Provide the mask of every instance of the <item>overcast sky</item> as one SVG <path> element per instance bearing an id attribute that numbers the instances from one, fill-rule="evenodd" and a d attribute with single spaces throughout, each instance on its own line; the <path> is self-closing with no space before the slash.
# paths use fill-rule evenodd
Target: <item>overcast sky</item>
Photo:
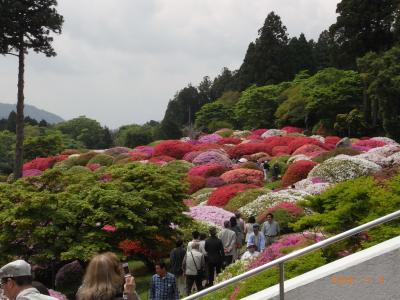
<path id="1" fill-rule="evenodd" d="M 233 70 L 240 67 L 249 43 L 254 40 L 268 13 L 273 10 L 281 17 L 291 37 L 304 32 L 307 38 L 317 39 L 320 32 L 333 23 L 336 18 L 335 10 L 338 0 L 60 0 L 58 9 L 65 19 L 62 35 L 55 37 L 54 46 L 58 55 L 54 58 L 47 58 L 43 55 L 30 53 L 26 61 L 26 102 L 59 115 L 66 120 L 82 115 L 98 120 L 101 124 L 116 128 L 122 125 L 162 119 L 168 102 L 178 90 L 190 83 L 197 85 L 206 74 L 214 78 L 224 66 Z M 11 56 L 0 56 L 0 102 L 15 103 L 17 90 L 17 59 Z"/>

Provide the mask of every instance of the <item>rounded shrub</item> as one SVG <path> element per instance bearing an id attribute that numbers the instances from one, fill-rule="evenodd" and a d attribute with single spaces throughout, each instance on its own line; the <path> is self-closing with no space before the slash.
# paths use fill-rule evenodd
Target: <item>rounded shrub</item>
<path id="1" fill-rule="evenodd" d="M 224 208 L 229 211 L 235 212 L 236 211 L 240 208 L 251 202 L 255 200 L 260 196 L 268 193 L 271 190 L 264 188 L 258 188 L 254 189 L 249 189 L 245 191 L 236 194 L 229 202 Z"/>
<path id="2" fill-rule="evenodd" d="M 87 165 L 92 164 L 98 164 L 102 166 L 108 166 L 112 165 L 114 158 L 113 156 L 105 154 L 98 154 L 88 161 Z"/>
<path id="3" fill-rule="evenodd" d="M 282 184 L 284 187 L 289 186 L 303 179 L 307 178 L 308 173 L 318 164 L 316 162 L 304 160 L 299 160 L 301 161 L 297 161 L 290 165 L 284 174 L 282 178 Z"/>
<path id="4" fill-rule="evenodd" d="M 256 188 L 258 186 L 248 184 L 236 183 L 238 184 L 233 184 L 220 187 L 213 191 L 208 199 L 207 204 L 213 206 L 222 207 L 226 205 L 237 193 L 244 191 L 248 189 Z"/>
<path id="5" fill-rule="evenodd" d="M 363 152 L 350 148 L 336 148 L 336 149 L 328 151 L 329 152 L 324 152 L 320 154 L 312 159 L 314 162 L 321 163 L 328 159 L 336 156 L 342 154 L 352 156 L 354 156 L 362 153 Z"/>

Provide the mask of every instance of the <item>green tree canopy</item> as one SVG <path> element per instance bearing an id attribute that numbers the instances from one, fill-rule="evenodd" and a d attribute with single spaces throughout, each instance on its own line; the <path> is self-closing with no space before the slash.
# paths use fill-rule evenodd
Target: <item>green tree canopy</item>
<path id="1" fill-rule="evenodd" d="M 118 242 L 127 239 L 140 241 L 147 247 L 158 245 L 154 240 L 156 235 L 169 240 L 177 233 L 169 227 L 170 223 L 183 224 L 187 219 L 182 213 L 185 209 L 183 201 L 187 187 L 181 183 L 181 175 L 170 170 L 152 165 L 130 164 L 122 166 L 108 167 L 106 175 L 113 180 L 101 180 L 103 175 L 91 172 L 83 168 L 71 169 L 64 173 L 54 169 L 46 171 L 42 176 L 22 179 L 12 184 L 0 184 L 0 260 L 4 263 L 15 257 L 24 258 L 35 264 L 51 260 L 58 261 L 73 259 L 88 261 L 94 253 L 106 251 L 118 251 Z M 102 227 L 108 224 L 118 228 L 115 232 L 103 231 Z"/>
<path id="2" fill-rule="evenodd" d="M 282 83 L 278 85 L 269 85 L 260 87 L 254 86 L 251 87 L 242 92 L 240 99 L 235 106 L 234 109 L 236 119 L 239 125 L 245 129 L 260 128 L 271 128 L 274 124 L 275 121 L 274 114 L 279 104 L 280 97 L 279 97 L 283 90 L 289 86 L 289 83 Z"/>
<path id="3" fill-rule="evenodd" d="M 87 118 L 85 116 L 81 116 L 58 124 L 54 127 L 59 130 L 63 133 L 68 135 L 74 139 L 78 141 L 83 143 L 88 149 L 105 148 L 109 146 L 105 142 L 106 133 L 108 129 L 102 128 L 100 124 L 95 120 Z"/>

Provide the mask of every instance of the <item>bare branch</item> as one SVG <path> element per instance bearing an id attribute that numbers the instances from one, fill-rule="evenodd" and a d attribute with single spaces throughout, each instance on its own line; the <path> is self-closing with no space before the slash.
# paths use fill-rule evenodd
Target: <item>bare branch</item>
<path id="1" fill-rule="evenodd" d="M 10 52 L 7 52 L 3 54 L 5 54 L 12 55 L 18 57 L 18 55 Z"/>

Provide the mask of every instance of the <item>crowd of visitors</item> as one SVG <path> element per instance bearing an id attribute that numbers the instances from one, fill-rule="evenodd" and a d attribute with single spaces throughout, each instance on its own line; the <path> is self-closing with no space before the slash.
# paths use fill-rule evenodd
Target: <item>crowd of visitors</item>
<path id="1" fill-rule="evenodd" d="M 251 216 L 246 224 L 238 212 L 234 216 L 224 222 L 224 227 L 218 234 L 215 227 L 210 228 L 209 235 L 196 231 L 192 232 L 192 239 L 185 248 L 183 240 L 178 240 L 175 247 L 170 254 L 170 273 L 164 261 L 155 264 L 155 274 L 151 280 L 149 295 L 149 300 L 174 300 L 192 293 L 194 288 L 199 291 L 214 284 L 215 277 L 227 266 L 239 259 L 244 260 L 256 257 L 267 247 L 276 241 L 280 232 L 279 224 L 273 219 L 273 214 L 269 213 L 265 222 L 261 226 L 255 222 L 255 218 Z M 141 299 L 136 291 L 136 284 L 133 276 L 123 268 L 117 256 L 110 251 L 93 257 L 88 265 L 81 285 L 76 294 L 76 300 L 118 300 L 122 299 L 135 300 Z M 16 260 L 0 268 L 0 285 L 4 299 L 17 300 L 55 300 L 43 285 L 33 281 L 30 264 L 22 260 Z"/>

